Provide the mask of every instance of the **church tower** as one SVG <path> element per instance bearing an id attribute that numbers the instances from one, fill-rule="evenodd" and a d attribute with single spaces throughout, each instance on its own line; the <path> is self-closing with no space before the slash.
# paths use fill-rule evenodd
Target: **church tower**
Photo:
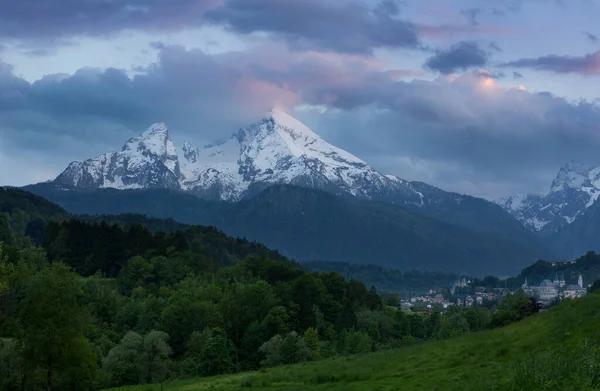
<path id="1" fill-rule="evenodd" d="M 564 277 L 564 273 L 561 273 L 561 278 L 559 282 L 560 288 L 563 288 L 566 284 L 565 278 Z"/>
<path id="2" fill-rule="evenodd" d="M 580 288 L 583 288 L 583 278 L 581 274 L 580 273 L 578 280 L 578 284 Z"/>

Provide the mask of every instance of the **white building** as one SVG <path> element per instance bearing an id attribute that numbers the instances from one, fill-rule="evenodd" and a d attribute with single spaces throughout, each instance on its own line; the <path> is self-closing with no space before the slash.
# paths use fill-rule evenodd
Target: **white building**
<path id="1" fill-rule="evenodd" d="M 581 274 L 580 274 L 578 279 L 578 283 L 577 285 L 573 284 L 569 285 L 564 289 L 563 293 L 563 297 L 567 298 L 576 298 L 584 296 L 587 292 L 583 284 L 583 278 Z"/>

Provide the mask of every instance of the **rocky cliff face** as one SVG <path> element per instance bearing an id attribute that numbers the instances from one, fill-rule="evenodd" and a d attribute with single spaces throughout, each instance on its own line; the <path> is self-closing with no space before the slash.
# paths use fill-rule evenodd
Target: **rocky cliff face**
<path id="1" fill-rule="evenodd" d="M 551 235 L 583 216 L 596 201 L 600 193 L 600 167 L 589 166 L 570 161 L 561 168 L 552 183 L 549 191 L 545 196 L 531 195 L 519 195 L 501 200 L 499 204 L 521 221 L 526 227 L 543 235 Z"/>

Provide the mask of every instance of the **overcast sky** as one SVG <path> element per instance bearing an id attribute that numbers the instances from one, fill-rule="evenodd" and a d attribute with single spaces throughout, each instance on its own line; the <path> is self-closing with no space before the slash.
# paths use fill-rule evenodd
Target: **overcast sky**
<path id="1" fill-rule="evenodd" d="M 600 0 L 88 0 L 0 0 L 0 184 L 22 185 L 54 178 L 73 160 L 83 160 L 118 148 L 128 139 L 159 120 L 168 124 L 176 146 L 187 140 L 200 145 L 226 138 L 242 125 L 255 121 L 274 104 L 282 105 L 328 141 L 364 159 L 383 172 L 436 185 L 444 189 L 490 198 L 525 192 L 544 193 L 561 165 L 571 160 L 600 165 Z"/>

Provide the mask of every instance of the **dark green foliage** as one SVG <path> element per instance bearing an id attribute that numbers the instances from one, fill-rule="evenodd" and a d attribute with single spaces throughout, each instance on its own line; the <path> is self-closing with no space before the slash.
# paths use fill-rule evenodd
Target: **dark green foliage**
<path id="1" fill-rule="evenodd" d="M 263 345 L 262 345 L 259 350 L 266 358 L 260 363 L 265 367 L 273 367 L 307 361 L 310 356 L 310 352 L 306 346 L 302 337 L 293 331 L 284 336 L 276 335 Z"/>
<path id="2" fill-rule="evenodd" d="M 597 281 L 594 281 L 588 290 L 589 293 L 594 292 L 598 290 L 600 290 L 600 280 L 595 280 Z"/>
<path id="3" fill-rule="evenodd" d="M 519 291 L 514 294 L 510 294 L 503 300 L 500 303 L 497 310 L 492 317 L 491 324 L 496 327 L 503 326 L 515 322 L 532 315 L 539 311 L 536 300 L 524 294 L 523 291 Z"/>
<path id="4" fill-rule="evenodd" d="M 106 387 L 142 383 L 160 383 L 164 381 L 169 369 L 171 349 L 168 344 L 169 336 L 164 332 L 152 330 L 144 337 L 134 332 L 128 332 L 117 345 L 110 349 L 102 361 L 101 378 L 102 385 Z"/>
<path id="5" fill-rule="evenodd" d="M 14 233 L 11 227 L 10 216 L 6 213 L 0 213 L 0 241 L 9 246 L 13 246 L 16 242 L 16 238 Z"/>
<path id="6" fill-rule="evenodd" d="M 235 349 L 233 344 L 223 329 L 217 327 L 212 329 L 205 329 L 206 335 L 203 342 L 198 359 L 199 359 L 199 366 L 201 375 L 209 376 L 226 373 L 230 373 L 233 369 L 233 358 Z"/>
<path id="7" fill-rule="evenodd" d="M 140 359 L 142 371 L 142 381 L 150 383 L 162 383 L 165 379 L 169 369 L 170 357 L 172 353 L 172 348 L 168 345 L 169 336 L 166 332 L 152 330 L 144 337 L 143 344 L 143 353 Z"/>
<path id="8" fill-rule="evenodd" d="M 26 363 L 23 356 L 22 347 L 16 339 L 0 339 L 0 390 L 12 391 L 22 389 L 22 385 L 26 375 Z"/>
<path id="9" fill-rule="evenodd" d="M 0 214 L 4 213 L 8 214 L 11 227 L 13 231 L 13 236 L 12 240 L 18 240 L 25 236 L 30 237 L 34 243 L 40 243 L 43 235 L 45 224 L 52 220 L 60 220 L 68 217 L 68 213 L 63 209 L 57 205 L 52 203 L 41 197 L 26 191 L 12 188 L 0 188 Z M 12 243 L 3 236 L 3 227 L 6 222 L 0 221 L 0 241 L 8 244 Z"/>
<path id="10" fill-rule="evenodd" d="M 46 388 L 51 391 L 53 385 L 62 383 L 63 387 L 68 384 L 76 384 L 80 386 L 90 386 L 94 384 L 96 373 L 96 363 L 88 340 L 84 338 L 84 330 L 87 320 L 87 315 L 77 302 L 80 291 L 74 274 L 63 264 L 57 263 L 41 271 L 32 277 L 26 286 L 25 295 L 19 306 L 19 323 L 22 328 L 19 336 L 23 345 L 23 356 L 30 366 L 44 371 Z"/>
<path id="11" fill-rule="evenodd" d="M 137 285 L 155 282 L 157 278 L 165 277 L 166 272 L 173 282 L 180 280 L 187 272 L 215 270 L 221 265 L 231 265 L 250 255 L 268 256 L 273 260 L 271 273 L 275 274 L 277 267 L 287 272 L 277 261 L 286 261 L 281 255 L 268 249 L 262 245 L 242 239 L 234 239 L 211 227 L 185 227 L 186 231 L 159 232 L 153 233 L 142 224 L 109 224 L 105 221 L 97 222 L 86 222 L 76 219 L 70 219 L 60 222 L 51 222 L 47 225 L 42 243 L 48 254 L 49 260 L 61 260 L 83 275 L 90 275 L 100 271 L 103 276 L 116 277 L 131 257 L 149 254 L 156 256 L 166 256 L 170 254 L 178 254 L 178 265 L 170 265 L 170 261 L 163 263 L 162 269 L 153 271 L 154 274 L 145 276 L 147 281 L 139 280 L 142 270 L 133 270 L 122 281 L 125 288 L 131 288 Z M 134 264 L 142 261 L 137 257 L 131 266 L 133 269 L 144 266 Z M 194 255 L 186 254 L 189 249 Z M 281 277 L 274 274 L 273 278 Z"/>

